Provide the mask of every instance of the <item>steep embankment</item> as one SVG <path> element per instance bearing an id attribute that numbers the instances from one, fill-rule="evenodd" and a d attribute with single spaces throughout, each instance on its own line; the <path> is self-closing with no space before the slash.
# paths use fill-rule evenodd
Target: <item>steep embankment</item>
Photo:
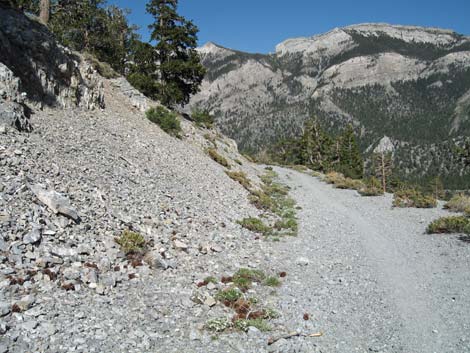
<path id="1" fill-rule="evenodd" d="M 0 136 L 0 151 L 1 271 L 0 289 L 2 306 L 2 327 L 7 328 L 1 343 L 12 352 L 73 350 L 122 352 L 137 351 L 182 351 L 190 332 L 208 320 L 203 308 L 190 300 L 195 281 L 222 271 L 233 271 L 244 262 L 243 258 L 259 250 L 252 234 L 241 229 L 234 221 L 258 213 L 248 204 L 246 191 L 224 173 L 224 169 L 205 155 L 199 147 L 169 136 L 144 118 L 144 114 L 133 108 L 124 95 L 107 80 L 105 86 L 107 110 L 95 111 L 45 109 L 34 113 L 32 121 L 35 130 L 29 134 L 20 134 L 11 130 Z M 137 231 L 150 243 L 151 262 L 134 268 L 114 240 L 126 229 Z M 59 214 L 55 214 L 37 199 L 30 187 L 36 185 L 59 192 L 69 198 L 81 220 L 78 224 Z M 20 313 L 9 313 L 15 303 L 23 306 Z"/>
<path id="2" fill-rule="evenodd" d="M 453 154 L 452 146 L 470 132 L 470 107 L 468 97 L 470 90 L 470 39 L 449 30 L 381 24 L 364 24 L 331 30 L 324 34 L 306 38 L 290 39 L 278 45 L 274 54 L 265 55 L 244 53 L 209 43 L 200 49 L 208 74 L 203 84 L 201 92 L 192 99 L 191 105 L 206 108 L 213 112 L 222 131 L 237 141 L 242 149 L 256 152 L 283 138 L 298 135 L 304 122 L 313 115 L 318 116 L 325 127 L 336 133 L 349 124 L 353 124 L 359 136 L 362 150 L 371 152 L 384 136 L 391 138 L 395 152 L 397 170 L 404 176 L 418 177 L 440 174 L 448 177 L 452 184 L 468 187 L 468 171 Z"/>

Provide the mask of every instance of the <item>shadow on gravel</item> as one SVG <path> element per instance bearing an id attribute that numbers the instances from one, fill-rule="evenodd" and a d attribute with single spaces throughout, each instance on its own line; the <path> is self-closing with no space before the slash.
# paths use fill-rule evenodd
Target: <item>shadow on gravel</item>
<path id="1" fill-rule="evenodd" d="M 461 235 L 463 236 L 459 236 L 459 240 L 465 243 L 466 243 L 470 244 L 470 235 Z"/>

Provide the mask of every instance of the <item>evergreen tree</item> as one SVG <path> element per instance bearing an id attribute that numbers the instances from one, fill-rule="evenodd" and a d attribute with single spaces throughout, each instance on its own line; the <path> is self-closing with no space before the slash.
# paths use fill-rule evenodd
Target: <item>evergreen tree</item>
<path id="1" fill-rule="evenodd" d="M 133 41 L 137 39 L 135 32 L 136 28 L 129 25 L 126 17 L 128 11 L 115 6 L 106 6 L 106 0 L 53 0 L 51 7 L 51 13 L 50 28 L 60 42 L 74 50 L 82 52 L 87 52 L 94 55 L 98 59 L 111 65 L 113 69 L 122 74 L 125 74 L 126 63 L 128 54 Z"/>
<path id="2" fill-rule="evenodd" d="M 364 163 L 356 141 L 354 131 L 351 125 L 349 125 L 340 137 L 338 141 L 339 148 L 338 151 L 338 165 L 337 170 L 342 173 L 346 176 L 355 179 L 361 179 L 363 176 L 363 165 Z"/>
<path id="3" fill-rule="evenodd" d="M 304 164 L 315 170 L 326 172 L 330 171 L 332 168 L 334 157 L 334 142 L 331 137 L 322 130 L 316 117 L 305 123 L 304 132 L 301 141 L 302 151 L 301 158 Z"/>
<path id="4" fill-rule="evenodd" d="M 155 48 L 157 58 L 158 72 L 154 77 L 157 81 L 155 93 L 151 97 L 158 99 L 165 105 L 169 107 L 178 104 L 184 105 L 188 102 L 191 95 L 197 93 L 205 73 L 205 68 L 201 65 L 199 56 L 196 50 L 198 29 L 192 22 L 187 20 L 177 13 L 178 0 L 150 0 L 147 6 L 147 12 L 153 16 L 156 22 L 149 26 L 152 31 L 151 39 L 156 42 Z"/>
<path id="5" fill-rule="evenodd" d="M 127 78 L 132 85 L 146 96 L 152 97 L 156 94 L 157 88 L 157 83 L 154 78 L 158 68 L 156 63 L 157 61 L 156 53 L 152 45 L 138 40 L 133 40 L 129 53 L 128 73 Z"/>

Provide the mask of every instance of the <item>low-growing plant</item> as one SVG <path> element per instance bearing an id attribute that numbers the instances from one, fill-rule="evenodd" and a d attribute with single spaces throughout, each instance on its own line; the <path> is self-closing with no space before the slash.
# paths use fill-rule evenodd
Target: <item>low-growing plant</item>
<path id="1" fill-rule="evenodd" d="M 463 216 L 453 216 L 449 217 L 443 217 L 436 220 L 429 224 L 427 228 L 427 233 L 432 234 L 457 233 L 463 233 L 470 234 L 470 218 Z"/>
<path id="2" fill-rule="evenodd" d="M 431 195 L 425 195 L 419 191 L 415 189 L 405 189 L 396 191 L 394 195 L 393 206 L 398 207 L 432 208 L 437 207 L 437 200 Z"/>
<path id="3" fill-rule="evenodd" d="M 264 282 L 264 285 L 272 287 L 277 287 L 281 285 L 281 280 L 280 282 L 279 278 L 272 276 L 270 276 L 266 278 Z"/>
<path id="4" fill-rule="evenodd" d="M 258 329 L 258 330 L 262 332 L 266 332 L 271 331 L 271 328 L 266 321 L 262 318 L 257 318 L 255 319 L 243 319 L 235 321 L 234 325 L 237 329 L 245 332 L 248 331 L 249 327 L 254 327 Z"/>
<path id="5" fill-rule="evenodd" d="M 276 221 L 275 225 L 274 226 L 275 229 L 280 230 L 286 229 L 290 230 L 295 233 L 297 233 L 298 229 L 298 223 L 296 219 L 292 218 L 283 218 L 283 219 Z"/>
<path id="6" fill-rule="evenodd" d="M 214 123 L 214 117 L 206 110 L 199 110 L 197 109 L 192 112 L 191 117 L 193 119 L 197 126 L 208 128 L 212 128 L 212 127 Z"/>
<path id="7" fill-rule="evenodd" d="M 230 169 L 231 167 L 229 163 L 226 158 L 219 154 L 215 148 L 211 148 L 207 149 L 207 151 L 208 154 L 214 161 L 227 168 Z"/>
<path id="8" fill-rule="evenodd" d="M 222 332 L 233 326 L 232 322 L 226 318 L 218 318 L 214 319 L 211 319 L 206 322 L 205 327 L 208 330 L 215 332 Z"/>
<path id="9" fill-rule="evenodd" d="M 271 319 L 275 319 L 279 317 L 280 315 L 277 311 L 271 308 L 266 308 L 264 309 L 265 313 L 264 319 L 268 319 L 267 320 Z"/>
<path id="10" fill-rule="evenodd" d="M 175 136 L 179 136 L 181 130 L 181 126 L 176 113 L 170 111 L 162 106 L 151 108 L 146 112 L 146 117 L 151 121 L 159 126 L 162 130 L 171 135 Z"/>
<path id="11" fill-rule="evenodd" d="M 245 278 L 250 279 L 250 280 L 259 282 L 263 280 L 266 277 L 263 271 L 254 269 L 242 268 L 240 268 L 233 276 L 234 280 L 236 278 Z"/>
<path id="12" fill-rule="evenodd" d="M 217 284 L 218 282 L 218 281 L 215 277 L 211 276 L 209 276 L 205 278 L 204 281 L 205 282 L 208 284 L 209 283 Z"/>
<path id="13" fill-rule="evenodd" d="M 302 165 L 294 165 L 290 166 L 290 168 L 298 172 L 299 172 L 303 173 L 308 171 L 308 168 L 306 166 Z"/>
<path id="14" fill-rule="evenodd" d="M 343 182 L 344 178 L 345 178 L 343 174 L 336 172 L 330 172 L 326 174 L 324 178 L 325 182 L 329 183 L 330 184 L 336 184 L 342 182 Z"/>
<path id="15" fill-rule="evenodd" d="M 470 210 L 470 196 L 463 194 L 457 194 L 452 197 L 444 206 L 444 208 L 448 209 L 449 211 L 456 212 L 465 212 L 467 209 Z"/>
<path id="16" fill-rule="evenodd" d="M 256 233 L 260 233 L 264 235 L 268 235 L 271 233 L 272 229 L 268 226 L 264 224 L 262 220 L 253 217 L 249 217 L 237 222 L 239 224 L 244 228 L 245 228 Z"/>
<path id="17" fill-rule="evenodd" d="M 235 288 L 228 288 L 230 289 L 221 290 L 217 293 L 215 298 L 220 301 L 223 302 L 227 302 L 231 303 L 235 302 L 240 298 L 241 298 L 243 294 L 239 289 Z"/>
<path id="18" fill-rule="evenodd" d="M 226 171 L 226 174 L 232 179 L 240 183 L 245 189 L 250 190 L 251 186 L 251 182 L 250 181 L 245 173 L 241 171 Z"/>
<path id="19" fill-rule="evenodd" d="M 241 165 L 243 165 L 242 161 L 238 159 L 233 160 L 238 164 Z"/>
<path id="20" fill-rule="evenodd" d="M 119 244 L 123 252 L 127 254 L 134 253 L 141 253 L 145 250 L 146 244 L 145 238 L 140 234 L 129 230 L 125 230 L 119 237 L 115 239 L 116 243 Z"/>
<path id="21" fill-rule="evenodd" d="M 381 184 L 379 180 L 375 177 L 371 177 L 364 180 L 364 187 L 359 189 L 358 193 L 363 196 L 379 196 L 384 195 L 383 189 Z"/>
<path id="22" fill-rule="evenodd" d="M 273 199 L 267 194 L 264 191 L 260 190 L 253 190 L 252 189 L 250 197 L 249 195 L 249 201 L 257 208 L 261 210 L 266 210 L 266 211 L 275 209 L 275 203 Z"/>
<path id="23" fill-rule="evenodd" d="M 344 178 L 344 180 L 335 185 L 336 188 L 341 189 L 359 190 L 365 187 L 364 183 L 361 180 L 348 178 Z"/>

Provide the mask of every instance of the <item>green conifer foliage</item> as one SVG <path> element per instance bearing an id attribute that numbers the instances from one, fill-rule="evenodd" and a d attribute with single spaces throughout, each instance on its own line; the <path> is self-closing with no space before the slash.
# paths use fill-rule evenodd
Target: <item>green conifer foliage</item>
<path id="1" fill-rule="evenodd" d="M 179 104 L 184 105 L 189 102 L 190 95 L 197 93 L 205 73 L 205 69 L 200 62 L 199 56 L 196 50 L 198 29 L 192 22 L 187 20 L 177 13 L 178 0 L 150 0 L 147 6 L 147 12 L 153 16 L 156 21 L 149 27 L 152 31 L 151 35 L 151 39 L 156 42 L 155 49 L 156 53 L 158 70 L 155 75 L 156 85 L 156 90 L 153 98 L 157 98 L 165 105 L 169 107 Z"/>
<path id="2" fill-rule="evenodd" d="M 349 125 L 340 137 L 338 141 L 339 146 L 338 157 L 338 165 L 337 170 L 342 173 L 347 177 L 355 179 L 359 179 L 363 177 L 363 160 L 357 144 L 355 134 L 353 129 L 351 125 Z"/>

